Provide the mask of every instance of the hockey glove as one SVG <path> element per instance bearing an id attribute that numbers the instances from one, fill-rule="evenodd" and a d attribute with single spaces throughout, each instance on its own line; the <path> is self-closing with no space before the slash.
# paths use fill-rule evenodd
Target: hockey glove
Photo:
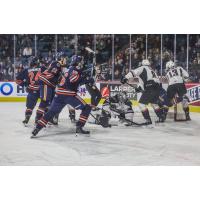
<path id="1" fill-rule="evenodd" d="M 120 119 L 125 119 L 125 113 L 124 112 L 120 113 L 121 114 L 117 117 Z"/>
<path id="2" fill-rule="evenodd" d="M 135 92 L 139 93 L 142 92 L 142 88 L 140 86 L 136 88 L 135 87 Z"/>
<path id="3" fill-rule="evenodd" d="M 90 85 L 90 86 L 94 84 L 95 80 L 94 82 L 94 78 L 86 77 L 86 83 Z"/>
<path id="4" fill-rule="evenodd" d="M 121 79 L 121 83 L 124 84 L 128 82 L 128 79 L 126 77 L 122 77 Z"/>

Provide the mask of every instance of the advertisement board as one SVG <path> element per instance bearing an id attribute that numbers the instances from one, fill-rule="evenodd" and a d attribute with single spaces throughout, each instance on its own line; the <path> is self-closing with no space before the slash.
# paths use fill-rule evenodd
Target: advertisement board
<path id="1" fill-rule="evenodd" d="M 18 85 L 14 82 L 0 82 L 0 101 L 25 101 L 27 95 L 26 88 Z M 90 96 L 85 86 L 84 85 L 79 87 L 78 95 L 82 98 L 87 100 L 88 98 L 89 100 Z M 98 89 L 100 86 L 100 85 L 98 82 L 97 85 Z"/>
<path id="2" fill-rule="evenodd" d="M 186 84 L 187 92 L 191 100 L 190 105 L 196 106 L 200 106 L 200 83 L 188 83 Z"/>
<path id="3" fill-rule="evenodd" d="M 18 85 L 14 82 L 0 82 L 0 97 L 1 99 L 6 98 L 4 99 L 15 98 L 19 98 L 26 97 L 27 95 L 26 88 Z"/>
<path id="4" fill-rule="evenodd" d="M 26 88 L 18 85 L 14 82 L 0 82 L 0 101 L 8 102 L 11 101 L 15 102 L 20 101 L 25 101 L 27 95 Z M 96 84 L 97 86 L 100 90 L 104 99 L 107 96 L 113 96 L 117 93 L 122 90 L 127 92 L 128 96 L 133 102 L 137 103 L 141 95 L 140 93 L 135 93 L 133 92 L 133 88 L 130 86 L 122 86 L 120 82 L 100 82 Z M 187 91 L 191 101 L 190 103 L 192 112 L 193 111 L 200 111 L 200 83 L 187 83 L 186 85 Z M 86 101 L 86 102 L 90 102 L 90 96 L 85 86 L 84 85 L 79 88 L 78 95 Z M 165 84 L 164 86 L 165 90 L 167 88 L 167 84 Z"/>
<path id="5" fill-rule="evenodd" d="M 108 83 L 100 83 L 100 90 L 103 97 L 109 96 L 113 96 L 121 91 L 126 91 L 127 93 L 128 98 L 131 100 L 137 100 L 137 94 L 133 92 L 133 88 L 130 86 L 123 86 L 122 84 L 115 82 L 110 82 Z"/>

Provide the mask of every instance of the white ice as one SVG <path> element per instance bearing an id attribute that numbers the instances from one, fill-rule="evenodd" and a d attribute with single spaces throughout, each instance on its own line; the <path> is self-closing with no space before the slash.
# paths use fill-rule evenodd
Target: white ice
<path id="1" fill-rule="evenodd" d="M 82 136 L 75 137 L 74 132 L 75 128 L 68 119 L 68 113 L 67 108 L 62 111 L 60 123 L 59 127 L 49 127 L 43 130 L 39 134 L 40 138 L 34 139 L 30 139 L 32 129 L 33 129 L 34 116 L 32 116 L 29 127 L 24 127 L 21 122 L 24 118 L 25 103 L 0 103 L 0 165 L 88 165 L 200 165 L 200 113 L 192 113 L 192 121 L 188 122 L 174 122 L 170 120 L 163 124 L 157 125 L 153 128 L 145 127 L 132 127 L 114 126 L 111 128 L 103 128 L 97 125 L 87 124 L 85 128 L 91 131 L 90 137 Z"/>

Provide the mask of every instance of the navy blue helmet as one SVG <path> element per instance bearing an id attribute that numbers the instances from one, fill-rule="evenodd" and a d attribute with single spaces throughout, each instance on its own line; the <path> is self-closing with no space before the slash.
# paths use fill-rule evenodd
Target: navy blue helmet
<path id="1" fill-rule="evenodd" d="M 32 56 L 29 58 L 29 62 L 30 66 L 31 67 L 35 66 L 39 64 L 39 61 L 37 57 Z"/>
<path id="2" fill-rule="evenodd" d="M 65 52 L 61 51 L 61 52 L 54 53 L 56 54 L 54 56 L 55 60 L 59 61 L 65 57 L 65 55 L 66 57 Z"/>
<path id="3" fill-rule="evenodd" d="M 82 56 L 74 55 L 71 57 L 71 61 L 70 65 L 74 66 L 75 65 L 83 64 L 83 57 Z"/>

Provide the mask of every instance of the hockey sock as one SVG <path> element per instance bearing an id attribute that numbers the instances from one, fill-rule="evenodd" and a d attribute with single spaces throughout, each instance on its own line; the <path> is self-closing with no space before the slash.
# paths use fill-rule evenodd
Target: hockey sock
<path id="1" fill-rule="evenodd" d="M 38 121 L 36 128 L 40 129 L 44 127 L 46 127 L 47 123 L 51 120 L 52 120 L 55 115 L 59 113 L 54 112 L 50 110 L 39 120 Z"/>
<path id="2" fill-rule="evenodd" d="M 77 123 L 77 126 L 79 126 L 83 127 L 85 124 L 88 118 L 88 116 L 80 115 L 79 120 Z"/>
<path id="3" fill-rule="evenodd" d="M 86 104 L 80 115 L 79 120 L 77 123 L 77 126 L 81 126 L 81 127 L 85 125 L 86 122 L 91 111 L 91 106 L 90 106 L 87 104 Z"/>
<path id="4" fill-rule="evenodd" d="M 45 113 L 45 109 L 43 108 L 41 108 L 39 107 L 36 112 L 36 117 L 35 121 L 39 120 L 44 114 Z"/>
<path id="5" fill-rule="evenodd" d="M 164 116 L 162 110 L 159 108 L 158 108 L 154 110 L 156 114 L 159 119 L 159 121 L 162 120 L 160 121 L 164 121 Z"/>
<path id="6" fill-rule="evenodd" d="M 25 112 L 25 121 L 24 119 L 23 123 L 28 123 L 32 114 L 32 109 L 27 108 Z"/>
<path id="7" fill-rule="evenodd" d="M 147 108 L 146 110 L 142 111 L 142 114 L 144 118 L 145 119 L 149 122 L 152 123 L 150 116 L 149 111 Z"/>
<path id="8" fill-rule="evenodd" d="M 39 130 L 40 130 L 44 127 L 46 127 L 46 126 L 48 122 L 49 121 L 46 121 L 43 117 L 39 120 L 38 120 L 36 128 Z"/>
<path id="9" fill-rule="evenodd" d="M 166 119 L 169 109 L 169 107 L 164 107 L 162 108 L 164 119 Z"/>
<path id="10" fill-rule="evenodd" d="M 49 104 L 47 101 L 44 101 L 42 99 L 37 110 L 36 115 L 36 120 L 35 118 L 36 121 L 40 119 L 42 116 L 43 118 L 44 113 L 47 112 L 47 108 Z"/>
<path id="11" fill-rule="evenodd" d="M 27 108 L 25 112 L 25 118 L 27 116 L 31 116 L 32 114 L 32 109 Z"/>
<path id="12" fill-rule="evenodd" d="M 183 107 L 184 113 L 185 111 L 186 120 L 191 120 L 189 113 L 189 107 L 185 107 L 184 109 Z"/>

